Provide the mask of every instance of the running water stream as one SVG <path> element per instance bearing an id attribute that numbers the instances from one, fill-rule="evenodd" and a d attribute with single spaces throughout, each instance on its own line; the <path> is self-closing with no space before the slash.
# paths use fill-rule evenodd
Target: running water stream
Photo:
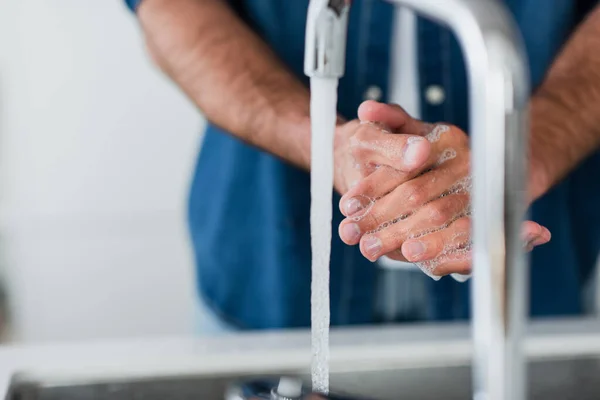
<path id="1" fill-rule="evenodd" d="M 333 78 L 322 78 L 312 77 L 311 82 L 311 212 L 310 218 L 311 232 L 312 266 L 311 297 L 311 328 L 312 362 L 311 366 L 313 391 L 326 394 L 329 390 L 329 336 L 330 314 L 329 274 L 332 228 L 332 199 L 334 174 L 333 145 L 335 128 L 337 116 L 337 92 L 338 80 Z"/>

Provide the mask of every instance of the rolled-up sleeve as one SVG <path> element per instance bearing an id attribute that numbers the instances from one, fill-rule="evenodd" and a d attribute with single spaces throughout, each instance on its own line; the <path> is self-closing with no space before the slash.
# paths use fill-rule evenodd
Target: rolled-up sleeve
<path id="1" fill-rule="evenodd" d="M 242 5 L 243 0 L 225 0 L 226 3 L 230 5 L 235 12 L 245 21 L 248 22 L 246 19 L 246 13 L 243 12 L 244 8 Z M 131 11 L 136 12 L 138 7 L 145 0 L 123 0 L 127 6 Z M 297 1 L 295 0 L 289 0 L 292 1 Z"/>
<path id="2" fill-rule="evenodd" d="M 126 4 L 131 10 L 135 12 L 137 9 L 137 8 L 142 1 L 143 0 L 124 0 Z"/>

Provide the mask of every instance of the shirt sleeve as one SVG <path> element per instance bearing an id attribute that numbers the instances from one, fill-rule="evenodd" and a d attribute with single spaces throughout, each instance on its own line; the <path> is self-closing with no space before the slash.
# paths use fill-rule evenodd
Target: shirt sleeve
<path id="1" fill-rule="evenodd" d="M 142 1 L 143 0 L 124 0 L 126 4 L 131 10 L 135 12 L 137 9 L 137 8 Z"/>
<path id="2" fill-rule="evenodd" d="M 135 12 L 137 8 L 142 1 L 143 0 L 124 0 L 128 8 Z M 241 8 L 240 4 L 238 4 L 242 2 L 239 0 L 227 0 L 227 1 L 237 12 Z"/>

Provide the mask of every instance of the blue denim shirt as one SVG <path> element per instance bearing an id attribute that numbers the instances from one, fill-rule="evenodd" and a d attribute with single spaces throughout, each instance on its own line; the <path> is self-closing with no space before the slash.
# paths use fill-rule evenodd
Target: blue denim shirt
<path id="1" fill-rule="evenodd" d="M 245 144 L 214 126 L 208 126 L 190 192 L 189 219 L 197 265 L 199 291 L 213 310 L 241 328 L 271 328 L 308 326 L 310 322 L 310 288 L 309 175 L 267 154 Z M 531 272 L 531 314 L 536 316 L 577 314 L 582 312 L 582 287 L 590 275 L 600 246 L 600 190 L 600 155 L 596 154 L 531 207 L 532 219 L 548 227 L 553 234 L 551 243 L 533 250 Z M 348 118 L 353 118 L 367 88 L 376 84 L 387 96 L 392 27 L 392 6 L 382 0 L 355 0 L 350 15 L 346 73 L 339 88 L 339 111 Z M 451 122 L 468 131 L 467 85 L 462 54 L 452 34 L 428 21 L 418 20 L 420 86 L 422 94 L 429 85 L 443 86 L 447 100 L 438 106 L 421 101 L 423 120 Z M 539 85 L 560 48 L 583 16 L 576 0 L 549 0 L 505 0 L 521 30 L 529 57 L 533 87 Z M 357 248 L 346 246 L 334 234 L 331 262 L 331 316 L 333 325 L 371 323 L 374 317 L 376 267 L 362 256 Z M 308 0 L 230 0 L 238 13 L 274 50 L 294 73 L 303 81 L 304 29 Z M 429 281 L 428 309 L 430 319 L 440 320 L 469 318 L 469 286 L 444 277 L 440 282 Z M 343 219 L 335 210 L 334 227 Z M 139 1 L 128 0 L 132 7 Z M 334 197 L 334 211 L 339 199 Z M 596 0 L 581 0 L 591 4 Z"/>

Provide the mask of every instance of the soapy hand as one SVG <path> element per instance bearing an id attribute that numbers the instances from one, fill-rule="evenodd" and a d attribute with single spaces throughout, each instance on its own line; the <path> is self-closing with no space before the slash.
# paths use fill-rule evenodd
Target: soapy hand
<path id="1" fill-rule="evenodd" d="M 359 181 L 346 192 L 340 201 L 340 210 L 347 218 L 340 224 L 339 235 L 345 243 L 351 245 L 359 244 L 363 255 L 373 262 L 384 255 L 397 260 L 414 262 L 430 276 L 437 277 L 453 273 L 469 274 L 471 266 L 471 250 L 470 191 L 471 187 L 469 138 L 458 127 L 442 124 L 427 124 L 412 118 L 398 106 L 368 101 L 360 106 L 358 114 L 360 119 L 347 143 L 346 151 L 351 154 Z M 529 250 L 550 240 L 550 231 L 534 222 L 527 221 L 523 224 L 521 233 L 524 246 Z"/>

